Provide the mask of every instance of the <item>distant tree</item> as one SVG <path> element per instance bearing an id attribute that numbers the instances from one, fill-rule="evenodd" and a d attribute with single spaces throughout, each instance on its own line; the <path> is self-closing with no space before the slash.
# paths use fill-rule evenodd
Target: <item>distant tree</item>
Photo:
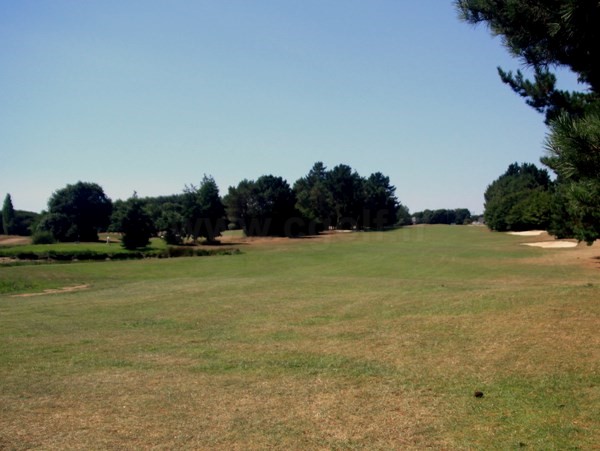
<path id="1" fill-rule="evenodd" d="M 413 219 L 415 224 L 428 224 L 429 222 L 429 218 L 431 211 L 431 210 L 426 209 L 426 210 L 418 212 L 413 213 L 412 216 Z"/>
<path id="2" fill-rule="evenodd" d="M 183 196 L 183 207 L 182 212 L 186 234 L 195 241 L 201 236 L 205 238 L 207 242 L 214 242 L 225 228 L 226 223 L 225 219 L 226 217 L 225 208 L 219 195 L 219 190 L 217 185 L 213 178 L 205 175 L 199 187 L 195 187 L 194 185 L 186 186 Z"/>
<path id="3" fill-rule="evenodd" d="M 52 233 L 54 237 L 60 241 L 97 241 L 99 231 L 108 227 L 112 210 L 112 202 L 105 194 L 102 188 L 98 184 L 79 181 L 75 184 L 67 186 L 53 193 L 48 203 L 48 211 L 41 220 L 38 228 Z"/>
<path id="4" fill-rule="evenodd" d="M 183 214 L 184 194 L 175 194 L 164 196 L 138 198 L 146 214 L 149 215 L 157 230 L 168 244 L 181 244 L 186 235 Z M 113 211 L 109 231 L 115 232 L 119 232 L 125 211 L 127 207 L 127 201 L 117 200 L 113 204 Z"/>
<path id="5" fill-rule="evenodd" d="M 106 229 L 110 232 L 116 233 L 121 232 L 120 228 L 127 208 L 127 200 L 116 199 L 113 203 L 109 225 Z"/>
<path id="6" fill-rule="evenodd" d="M 145 212 L 150 215 L 154 223 L 158 224 L 160 219 L 164 212 L 165 208 L 172 209 L 175 205 L 177 209 L 183 206 L 183 194 L 174 194 L 170 195 L 165 195 L 153 197 L 140 198 L 144 203 Z"/>
<path id="7" fill-rule="evenodd" d="M 363 223 L 364 227 L 376 229 L 381 229 L 395 225 L 398 220 L 399 203 L 395 195 L 395 187 L 391 185 L 389 177 L 385 176 L 381 172 L 376 172 L 368 177 L 363 184 L 364 199 L 363 204 Z"/>
<path id="8" fill-rule="evenodd" d="M 14 228 L 13 233 L 14 235 L 28 236 L 32 235 L 37 224 L 40 218 L 40 214 L 33 212 L 21 210 L 15 210 Z"/>
<path id="9" fill-rule="evenodd" d="M 332 197 L 333 201 L 333 226 L 340 229 L 362 228 L 362 214 L 365 200 L 364 183 L 359 174 L 346 165 L 341 164 L 334 167 L 327 175 L 327 186 Z"/>
<path id="10" fill-rule="evenodd" d="M 293 188 L 297 199 L 296 207 L 302 215 L 314 225 L 313 229 L 316 232 L 326 229 L 332 222 L 333 200 L 332 194 L 328 187 L 327 176 L 327 171 L 322 162 L 317 162 L 313 166 L 308 175 L 296 181 Z"/>
<path id="11" fill-rule="evenodd" d="M 410 225 L 414 222 L 412 222 L 412 217 L 409 210 L 405 205 L 399 204 L 397 215 L 397 222 L 396 224 L 400 226 Z"/>
<path id="12" fill-rule="evenodd" d="M 223 198 L 227 216 L 230 223 L 234 224 L 236 228 L 246 229 L 246 224 L 249 218 L 249 206 L 252 201 L 255 182 L 245 179 L 238 183 L 237 187 L 229 186 L 227 195 Z"/>
<path id="13" fill-rule="evenodd" d="M 185 236 L 184 218 L 182 212 L 182 207 L 180 204 L 172 203 L 164 203 L 162 206 L 162 210 L 160 215 L 155 222 L 157 229 L 162 232 L 162 237 L 167 244 L 177 245 L 182 244 Z"/>
<path id="14" fill-rule="evenodd" d="M 429 224 L 446 224 L 446 225 L 454 223 L 454 213 L 452 210 L 442 209 L 437 209 L 432 212 Z"/>
<path id="15" fill-rule="evenodd" d="M 395 195 L 395 188 L 388 177 L 379 172 L 372 174 L 366 179 L 361 176 L 349 166 L 341 164 L 328 171 L 322 162 L 317 162 L 306 176 L 296 181 L 294 188 L 297 200 L 296 206 L 301 215 L 309 221 L 312 233 L 331 227 L 339 229 L 361 229 L 366 228 L 379 229 L 388 227 L 398 224 L 410 224 L 412 221 L 407 208 L 401 205 Z"/>
<path id="16" fill-rule="evenodd" d="M 465 224 L 470 222 L 471 214 L 469 210 L 464 208 L 459 208 L 457 209 L 448 209 L 426 210 L 414 213 L 415 223 L 420 224 Z"/>
<path id="17" fill-rule="evenodd" d="M 510 165 L 506 172 L 489 185 L 484 195 L 485 201 L 485 209 L 484 216 L 486 223 L 492 230 L 501 231 L 517 231 L 530 229 L 547 228 L 550 222 L 552 203 L 551 181 L 546 170 L 538 169 L 535 165 L 526 163 L 521 165 L 515 163 Z"/>
<path id="18" fill-rule="evenodd" d="M 302 221 L 295 221 L 300 218 L 299 213 L 295 208 L 296 198 L 288 183 L 280 177 L 267 175 L 259 177 L 256 181 L 243 180 L 235 187 L 230 187 L 225 200 L 230 221 L 239 223 L 247 236 L 294 236 L 303 225 Z"/>
<path id="19" fill-rule="evenodd" d="M 126 201 L 119 229 L 122 233 L 122 245 L 127 249 L 134 249 L 147 246 L 150 242 L 150 239 L 154 233 L 155 229 L 151 219 L 144 209 L 143 204 L 134 192 L 133 196 Z"/>
<path id="20" fill-rule="evenodd" d="M 12 200 L 10 194 L 7 194 L 4 200 L 2 212 L 2 222 L 3 226 L 2 228 L 5 235 L 9 235 L 14 233 L 15 223 L 15 211 L 13 207 Z"/>
<path id="21" fill-rule="evenodd" d="M 472 215 L 469 209 L 463 208 L 459 208 L 454 210 L 454 223 L 459 224 L 467 224 L 471 223 L 471 219 Z"/>

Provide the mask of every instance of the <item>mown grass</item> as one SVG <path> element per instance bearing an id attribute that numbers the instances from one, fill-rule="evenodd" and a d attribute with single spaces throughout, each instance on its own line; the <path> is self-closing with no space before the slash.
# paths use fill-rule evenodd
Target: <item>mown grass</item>
<path id="1" fill-rule="evenodd" d="M 12 287 L 0 300 L 0 448 L 83 449 L 87 448 L 238 449 L 280 448 L 455 449 L 589 449 L 597 445 L 600 431 L 599 274 L 595 268 L 573 263 L 576 250 L 543 250 L 518 246 L 522 239 L 471 227 L 417 227 L 381 233 L 355 233 L 315 239 L 277 240 L 270 244 L 248 245 L 242 255 L 194 259 L 188 258 L 0 268 L 0 285 Z M 83 284 L 91 288 L 78 292 L 31 297 L 10 296 L 43 288 Z M 474 398 L 474 390 L 484 391 L 484 398 Z"/>
<path id="2" fill-rule="evenodd" d="M 25 264 L 33 264 L 61 262 L 123 260 L 149 258 L 165 258 L 218 255 L 232 255 L 240 252 L 238 248 L 228 247 L 216 248 L 218 247 L 206 248 L 199 246 L 167 246 L 162 239 L 154 238 L 146 247 L 129 250 L 118 244 L 112 243 L 87 242 L 83 243 L 27 244 L 0 247 L 0 258 L 6 259 L 0 262 L 0 266 L 19 266 Z M 13 291 L 20 286 L 18 282 L 10 281 L 6 283 L 0 282 L 0 293 Z"/>

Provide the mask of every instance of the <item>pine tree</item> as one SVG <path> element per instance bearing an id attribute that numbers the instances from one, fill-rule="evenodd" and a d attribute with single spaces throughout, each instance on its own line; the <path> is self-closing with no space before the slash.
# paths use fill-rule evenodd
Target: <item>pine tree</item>
<path id="1" fill-rule="evenodd" d="M 208 243 L 215 242 L 216 238 L 221 235 L 221 231 L 225 229 L 226 218 L 225 209 L 220 197 L 218 187 L 214 179 L 210 176 L 204 175 L 199 188 L 192 185 L 185 187 L 183 197 L 183 216 L 185 227 L 186 235 L 195 241 L 200 237 L 204 237 Z"/>
<path id="2" fill-rule="evenodd" d="M 567 235 L 567 231 L 577 239 L 591 244 L 600 237 L 600 115 L 590 114 L 580 118 L 573 119 L 566 115 L 561 116 L 551 124 L 551 131 L 546 142 L 547 155 L 542 158 L 542 162 L 555 171 L 559 176 L 558 181 L 561 186 L 557 191 L 555 202 L 553 220 L 549 231 L 557 236 Z"/>
<path id="3" fill-rule="evenodd" d="M 333 199 L 330 191 L 327 185 L 327 172 L 326 168 L 322 162 L 317 162 L 312 167 L 307 176 L 303 177 L 296 181 L 293 188 L 297 199 L 296 207 L 303 216 L 314 223 L 314 230 L 318 232 L 328 227 L 332 222 Z"/>
<path id="4" fill-rule="evenodd" d="M 205 237 L 208 243 L 215 242 L 216 238 L 221 235 L 221 231 L 225 229 L 225 208 L 221 200 L 218 187 L 214 179 L 210 176 L 204 175 L 203 179 L 198 190 L 197 197 L 201 222 L 200 221 L 199 236 Z"/>
<path id="5" fill-rule="evenodd" d="M 501 79 L 526 100 L 529 105 L 546 114 L 546 120 L 549 122 L 563 112 L 573 115 L 580 116 L 599 102 L 600 89 L 600 3 L 596 0 L 455 0 L 462 19 L 471 24 L 486 23 L 492 34 L 500 37 L 506 48 L 525 65 L 532 68 L 534 73 L 534 81 L 526 80 L 521 70 L 514 74 L 498 68 Z M 569 69 L 578 75 L 579 82 L 589 87 L 589 91 L 571 92 L 556 89 L 556 76 L 549 68 L 559 66 Z"/>
<path id="6" fill-rule="evenodd" d="M 518 94 L 526 99 L 526 103 L 544 114 L 550 130 L 547 140 L 548 155 L 540 160 L 557 174 L 558 185 L 555 190 L 551 229 L 559 237 L 571 232 L 577 238 L 590 244 L 600 237 L 600 116 L 600 3 L 596 0 L 454 0 L 463 20 L 473 24 L 486 23 L 494 35 L 500 36 L 504 44 L 512 54 L 533 70 L 534 80 L 527 80 L 520 70 L 513 74 L 498 68 L 501 79 Z M 578 93 L 556 89 L 556 75 L 550 70 L 557 67 L 567 68 L 577 75 L 583 89 Z"/>
<path id="7" fill-rule="evenodd" d="M 3 205 L 2 214 L 2 225 L 3 225 L 2 229 L 4 234 L 8 235 L 13 233 L 14 226 L 15 220 L 15 211 L 13 207 L 12 200 L 10 194 L 7 194 L 4 201 Z"/>

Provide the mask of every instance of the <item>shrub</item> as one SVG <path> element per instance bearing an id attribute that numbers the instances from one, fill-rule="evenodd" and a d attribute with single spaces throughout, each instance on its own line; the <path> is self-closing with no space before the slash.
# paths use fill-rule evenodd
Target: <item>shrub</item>
<path id="1" fill-rule="evenodd" d="M 174 245 L 178 245 L 182 244 L 183 240 L 182 236 L 174 230 L 170 228 L 168 228 L 162 237 L 165 241 L 167 244 Z"/>
<path id="2" fill-rule="evenodd" d="M 51 232 L 47 231 L 37 231 L 32 237 L 32 243 L 35 244 L 52 244 L 56 242 L 55 238 L 54 237 Z"/>

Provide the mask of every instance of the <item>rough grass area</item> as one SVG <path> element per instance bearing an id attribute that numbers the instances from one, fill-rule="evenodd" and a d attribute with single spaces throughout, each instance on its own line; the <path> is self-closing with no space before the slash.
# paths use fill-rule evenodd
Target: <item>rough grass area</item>
<path id="1" fill-rule="evenodd" d="M 460 227 L 413 227 L 382 233 L 353 233 L 249 245 L 236 257 L 161 259 L 0 268 L 0 286 L 10 286 L 0 301 L 0 448 L 13 449 L 482 449 L 594 449 L 600 436 L 600 277 L 597 248 L 546 250 L 520 246 L 524 238 L 491 233 L 482 228 Z M 87 285 L 85 290 L 26 297 L 12 296 L 44 289 Z"/>

